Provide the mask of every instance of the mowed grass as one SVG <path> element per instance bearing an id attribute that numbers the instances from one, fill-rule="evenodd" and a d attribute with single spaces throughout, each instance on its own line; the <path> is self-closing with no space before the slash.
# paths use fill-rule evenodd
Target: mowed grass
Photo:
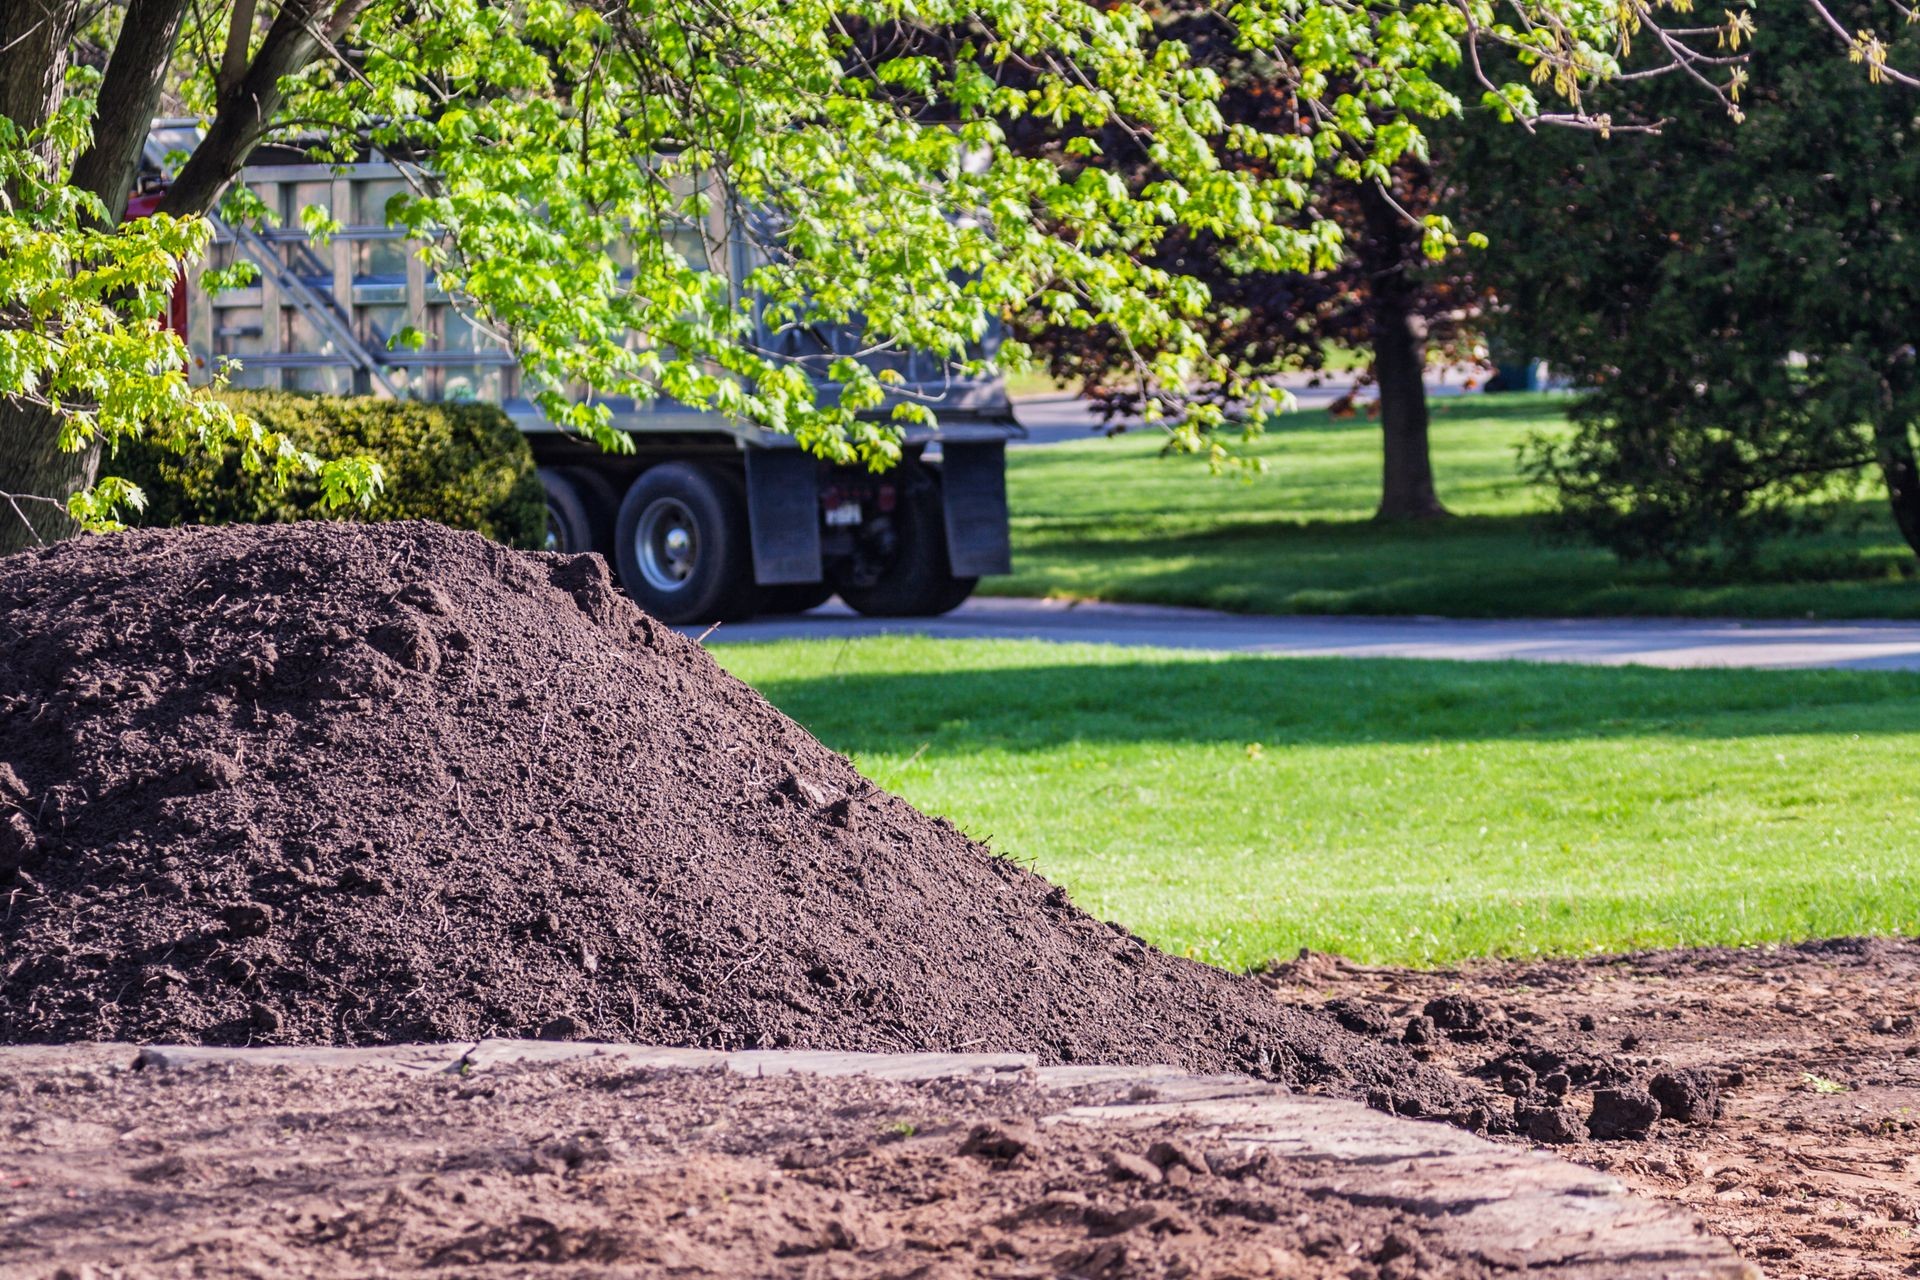
<path id="1" fill-rule="evenodd" d="M 1920 741 L 1920 673 L 1688 671 L 1378 660 L 1298 660 L 1076 646 L 890 638 L 717 646 L 715 656 L 876 780 L 1068 887 L 1079 904 L 1170 949 L 1227 966 L 1251 966 L 1307 945 L 1373 962 L 1434 965 L 1473 955 L 1567 954 L 1680 944 L 1741 943 L 1870 932 L 1920 932 L 1920 791 L 1911 784 Z"/>
<path id="2" fill-rule="evenodd" d="M 1195 458 L 1160 458 L 1154 431 L 1011 452 L 1009 474 L 1016 573 L 986 583 L 995 594 L 1038 595 L 1191 605 L 1254 613 L 1351 613 L 1523 616 L 1677 615 L 1775 617 L 1920 617 L 1914 562 L 1879 497 L 1867 490 L 1838 528 L 1770 546 L 1755 566 L 1737 572 L 1679 580 L 1661 566 L 1624 566 L 1603 550 L 1548 539 L 1545 494 L 1519 479 L 1516 448 L 1530 431 L 1564 431 L 1564 400 L 1555 396 L 1468 396 L 1435 399 L 1432 450 L 1439 492 L 1458 520 L 1414 526 L 1376 523 L 1381 447 L 1378 425 L 1362 418 L 1336 423 L 1319 411 L 1291 416 L 1254 446 L 1271 471 L 1256 479 L 1215 478 Z"/>

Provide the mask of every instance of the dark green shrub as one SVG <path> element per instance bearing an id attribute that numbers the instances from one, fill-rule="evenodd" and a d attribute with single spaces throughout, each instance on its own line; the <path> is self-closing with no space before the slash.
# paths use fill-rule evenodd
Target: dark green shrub
<path id="1" fill-rule="evenodd" d="M 243 470 L 236 450 L 179 456 L 142 441 L 123 445 L 102 469 L 138 484 L 147 495 L 147 508 L 132 519 L 142 525 L 278 523 L 327 517 L 377 521 L 420 518 L 475 531 L 509 545 L 537 550 L 547 530 L 544 496 L 527 442 L 500 408 L 483 404 L 438 404 L 269 392 L 234 392 L 224 397 L 236 408 L 320 456 L 368 455 L 386 468 L 385 487 L 368 509 L 324 512 L 318 483 L 299 478 L 282 489 L 268 476 Z"/>
<path id="2" fill-rule="evenodd" d="M 1830 23 L 1869 23 L 1863 0 L 1847 0 L 1819 13 L 1781 12 L 1753 48 L 1744 124 L 1687 105 L 1680 75 L 1628 79 L 1607 91 L 1615 119 L 1666 121 L 1659 134 L 1606 137 L 1571 130 L 1528 132 L 1488 121 L 1464 127 L 1458 146 L 1440 153 L 1456 183 L 1455 216 L 1495 245 L 1479 275 L 1500 299 L 1499 334 L 1573 381 L 1573 433 L 1535 440 L 1525 456 L 1528 476 L 1553 488 L 1562 525 L 1631 559 L 1661 559 L 1694 575 L 1746 564 L 1766 538 L 1809 530 L 1855 508 L 1875 470 L 1898 531 L 1920 553 L 1920 369 L 1914 323 L 1920 298 L 1920 138 L 1913 107 L 1836 56 Z M 1911 66 L 1919 39 L 1909 32 L 1889 54 L 1891 65 Z"/>

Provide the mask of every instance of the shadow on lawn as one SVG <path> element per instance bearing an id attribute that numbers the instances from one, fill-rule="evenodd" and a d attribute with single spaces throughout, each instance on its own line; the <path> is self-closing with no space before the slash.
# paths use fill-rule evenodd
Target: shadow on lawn
<path id="1" fill-rule="evenodd" d="M 1119 535 L 1096 519 L 1049 522 L 1027 528 L 1016 558 L 1015 590 L 1053 587 L 1115 601 L 1173 603 L 1253 613 L 1420 615 L 1481 618 L 1650 616 L 1831 618 L 1920 616 L 1915 557 L 1878 522 L 1862 519 L 1823 533 L 1772 543 L 1750 564 L 1706 566 L 1686 573 L 1655 564 L 1623 564 L 1604 550 L 1554 537 L 1544 516 L 1466 516 L 1422 527 L 1360 520 L 1224 520 L 1200 528 L 1188 517 L 1171 517 L 1158 529 L 1149 522 Z"/>
<path id="2" fill-rule="evenodd" d="M 863 754 L 907 753 L 932 740 L 945 752 L 1045 750 L 1067 742 L 1156 742 L 1298 745 L 1459 742 L 1501 740 L 1568 741 L 1650 736 L 1724 740 L 1777 734 L 1872 735 L 1912 732 L 1920 720 L 1920 672 L 1692 670 L 1364 659 L 1281 659 L 1247 656 L 1020 666 L 969 666 L 758 679 L 765 696 L 839 751 Z"/>

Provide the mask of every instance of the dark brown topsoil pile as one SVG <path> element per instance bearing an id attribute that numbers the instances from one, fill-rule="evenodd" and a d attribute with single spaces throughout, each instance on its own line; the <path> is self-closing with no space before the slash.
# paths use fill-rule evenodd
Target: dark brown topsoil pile
<path id="1" fill-rule="evenodd" d="M 599 558 L 528 555 L 426 523 L 144 531 L 69 543 L 0 562 L 0 1041 L 127 1040 L 354 1044 L 534 1035 L 728 1047 L 1032 1051 L 1046 1061 L 1163 1062 L 1328 1085 L 1415 1113 L 1461 1109 L 1469 1092 L 1394 1047 L 1350 1033 L 1322 1013 L 1281 1009 L 1256 983 L 1169 956 L 1071 907 L 1064 892 L 885 793 L 682 638 L 617 596 Z"/>

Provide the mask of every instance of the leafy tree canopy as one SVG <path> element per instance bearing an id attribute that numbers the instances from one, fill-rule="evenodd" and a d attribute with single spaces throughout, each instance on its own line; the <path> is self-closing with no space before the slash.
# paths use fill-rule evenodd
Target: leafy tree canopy
<path id="1" fill-rule="evenodd" d="M 1241 377 L 1207 349 L 1206 288 L 1155 263 L 1152 251 L 1169 234 L 1214 236 L 1251 270 L 1302 272 L 1329 264 L 1341 249 L 1337 224 L 1297 213 L 1317 172 L 1370 180 L 1425 150 L 1420 121 L 1457 112 L 1460 98 L 1438 78 L 1466 52 L 1474 87 L 1504 117 L 1611 126 L 1586 103 L 1637 33 L 1657 32 L 1666 62 L 1725 98 L 1731 70 L 1711 49 L 1725 28 L 1659 31 L 1686 0 L 1386 0 L 1242 0 L 1215 16 L 1244 48 L 1275 51 L 1285 87 L 1305 105 L 1298 126 L 1277 132 L 1222 120 L 1219 77 L 1174 42 L 1149 40 L 1143 9 L 1059 0 L 348 0 L 14 0 L 0 14 L 0 459 L 0 488 L 38 500 L 71 492 L 76 516 L 103 518 L 128 487 L 94 478 L 99 447 L 142 432 L 178 450 L 238 437 L 253 465 L 315 469 L 342 502 L 378 480 L 362 462 L 321 461 L 187 385 L 181 345 L 157 323 L 171 281 L 208 246 L 207 214 L 258 143 L 293 135 L 340 160 L 371 144 L 410 168 L 416 190 L 388 207 L 388 219 L 423 238 L 434 270 L 521 358 L 542 406 L 559 424 L 618 449 L 598 398 L 664 395 L 791 432 L 824 455 L 884 461 L 895 450 L 891 430 L 856 416 L 882 402 L 884 376 L 849 358 L 832 362 L 836 395 L 818 396 L 800 363 L 752 341 L 756 307 L 782 327 L 855 322 L 873 349 L 908 345 L 960 361 L 994 318 L 1036 307 L 1055 325 L 1109 325 L 1138 351 L 1152 379 L 1171 385 Z M 1136 189 L 1096 164 L 1069 168 L 1009 147 L 1008 128 L 1034 119 L 1054 128 L 1123 127 L 1145 147 L 1159 178 Z M 120 223 L 148 119 L 169 90 L 208 122 L 155 217 Z M 673 246 L 716 205 L 763 259 L 742 291 Z M 1480 73 L 1482 46 L 1511 50 L 1517 70 L 1505 80 Z M 1190 448 L 1217 419 L 1202 410 L 1178 428 Z M 1434 252 L 1452 243 L 1451 228 L 1435 218 L 1422 231 Z M 906 402 L 896 419 L 925 418 L 926 407 Z"/>
<path id="2" fill-rule="evenodd" d="M 1136 339 L 1114 325 L 1052 325 L 1042 313 L 1023 316 L 1028 341 L 1056 380 L 1077 382 L 1108 422 L 1151 407 L 1181 416 L 1199 404 L 1234 413 L 1249 381 L 1280 372 L 1321 370 L 1333 350 L 1360 354 L 1359 380 L 1379 383 L 1383 449 L 1382 517 L 1426 518 L 1445 514 L 1434 486 L 1427 442 L 1428 418 L 1423 378 L 1429 351 L 1459 359 L 1472 348 L 1479 298 L 1466 254 L 1434 255 L 1424 229 L 1448 234 L 1435 202 L 1443 183 L 1418 148 L 1411 148 L 1385 171 L 1357 177 L 1337 164 L 1321 164 L 1302 180 L 1302 201 L 1293 216 L 1299 225 L 1333 228 L 1343 253 L 1308 272 L 1263 270 L 1247 264 L 1234 241 L 1202 231 L 1174 227 L 1152 249 L 1153 264 L 1206 285 L 1210 304 L 1197 322 L 1216 363 L 1185 386 L 1156 380 L 1140 359 Z M 1155 8 L 1157 38 L 1178 41 L 1199 64 L 1219 73 L 1223 84 L 1218 104 L 1229 125 L 1282 135 L 1296 133 L 1315 106 L 1286 75 L 1287 51 L 1249 50 L 1198 0 L 1166 0 Z M 1098 154 L 1081 160 L 1074 156 L 1074 134 L 1016 131 L 1016 145 L 1062 157 L 1063 166 L 1098 164 L 1139 190 L 1165 179 L 1144 141 L 1111 124 L 1098 134 Z M 1222 163 L 1263 171 L 1263 158 L 1228 153 Z M 1369 107 L 1378 127 L 1396 123 L 1392 108 Z"/>

